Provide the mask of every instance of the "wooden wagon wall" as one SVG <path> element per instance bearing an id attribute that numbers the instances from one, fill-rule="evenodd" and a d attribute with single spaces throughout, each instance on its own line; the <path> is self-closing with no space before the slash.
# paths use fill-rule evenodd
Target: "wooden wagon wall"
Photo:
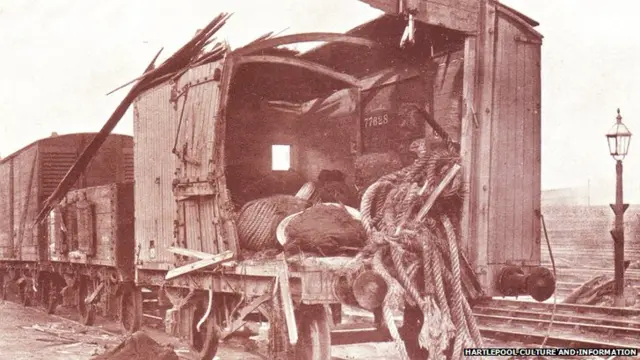
<path id="1" fill-rule="evenodd" d="M 222 77 L 222 60 L 192 68 L 182 75 L 175 85 L 177 89 L 188 89 L 183 101 L 179 99 L 173 123 L 182 124 L 177 131 L 178 164 L 173 192 L 177 205 L 176 240 L 179 245 L 192 250 L 215 254 L 228 250 L 235 251 L 236 247 L 235 228 L 230 227 L 233 214 L 227 199 L 228 194 L 225 188 L 223 163 L 225 151 L 224 144 L 226 119 L 221 118 L 220 107 L 227 105 L 221 103 L 221 89 L 226 90 L 228 84 L 221 85 Z"/>
<path id="2" fill-rule="evenodd" d="M 135 142 L 134 155 L 135 177 L 135 237 L 141 266 L 153 268 L 157 264 L 169 264 L 173 262 L 173 255 L 164 249 L 174 244 L 174 222 L 176 218 L 177 206 L 172 194 L 172 182 L 175 177 L 176 165 L 176 157 L 172 152 L 176 139 L 177 124 L 174 120 L 174 106 L 171 100 L 172 89 L 171 84 L 165 84 L 151 90 L 137 98 L 134 104 L 134 134 Z M 154 254 L 152 248 L 158 249 Z"/>
<path id="3" fill-rule="evenodd" d="M 442 142 L 423 119 L 417 119 L 422 127 L 414 129 L 401 128 L 399 115 L 404 107 L 414 105 L 427 109 L 451 136 L 458 141 L 460 137 L 463 53 L 461 49 L 445 53 L 429 61 L 420 61 L 385 69 L 386 61 L 368 63 L 369 67 L 381 71 L 364 79 L 364 89 L 359 98 L 356 89 L 347 89 L 339 91 L 326 98 L 309 102 L 305 107 L 309 112 L 305 113 L 299 121 L 304 131 L 300 132 L 301 143 L 299 159 L 300 169 L 308 179 L 312 179 L 323 169 L 334 168 L 344 172 L 349 182 L 354 181 L 354 160 L 358 153 L 358 131 L 362 134 L 362 153 L 388 153 L 402 154 L 408 152 L 410 143 L 417 138 L 426 137 L 428 148 Z M 384 125 L 372 126 L 371 119 L 383 119 Z M 363 116 L 358 130 L 358 116 Z"/>
<path id="4" fill-rule="evenodd" d="M 299 127 L 298 116 L 291 113 L 275 110 L 267 106 L 258 99 L 234 99 L 233 105 L 229 107 L 226 131 L 225 155 L 226 159 L 227 186 L 235 203 L 239 206 L 257 197 L 267 196 L 277 193 L 283 193 L 294 195 L 305 182 L 300 170 L 305 167 L 305 161 L 301 143 L 296 136 Z M 291 167 L 297 172 L 279 171 L 272 171 L 271 145 L 291 145 Z"/>
<path id="5" fill-rule="evenodd" d="M 0 163 L 0 224 L 0 254 L 2 259 L 8 259 L 32 261 L 47 258 L 46 241 L 44 237 L 44 225 L 30 228 L 42 203 L 52 193 L 94 134 L 69 134 L 42 139 L 3 159 Z M 73 188 L 98 185 L 134 178 L 132 161 L 133 137 L 113 134 L 109 137 L 94 159 Z"/>
<path id="6" fill-rule="evenodd" d="M 346 176 L 347 183 L 353 183 L 354 179 L 353 159 L 357 138 L 357 124 L 354 112 L 356 111 L 357 92 L 353 89 L 345 89 L 333 94 L 328 99 L 318 99 L 309 103 L 309 112 L 302 116 L 299 121 L 300 154 L 298 162 L 300 166 L 300 170 L 308 180 L 315 180 L 323 169 L 341 170 Z"/>
<path id="7" fill-rule="evenodd" d="M 498 3 L 489 2 L 484 9 L 480 36 L 467 40 L 465 55 L 478 60 L 465 69 L 465 97 L 469 100 L 464 115 L 463 132 L 463 153 L 467 153 L 465 163 L 467 180 L 471 183 L 467 206 L 468 216 L 463 222 L 467 232 L 463 237 L 467 249 L 481 281 L 491 295 L 500 295 L 495 286 L 498 274 L 505 264 L 522 265 L 526 267 L 537 266 L 540 262 L 540 220 L 535 213 L 540 207 L 540 152 L 541 148 L 540 87 L 540 49 L 542 36 L 533 29 L 534 23 Z"/>
<path id="8" fill-rule="evenodd" d="M 31 229 L 30 226 L 39 206 L 38 197 L 39 174 L 38 161 L 38 149 L 36 145 L 32 145 L 13 157 L 5 159 L 0 168 L 3 173 L 1 178 L 2 188 L 0 207 L 0 236 L 3 259 L 15 259 L 36 260 L 37 253 L 36 242 L 40 232 L 40 228 Z"/>
<path id="9" fill-rule="evenodd" d="M 64 205 L 54 210 L 54 216 L 49 216 L 47 226 L 47 242 L 49 250 L 49 259 L 53 261 L 84 263 L 97 265 L 112 266 L 119 270 L 122 278 L 132 280 L 134 265 L 134 203 L 133 182 L 125 182 L 85 188 L 69 192 L 63 201 Z M 62 223 L 66 227 L 66 232 L 61 232 Z"/>
<path id="10" fill-rule="evenodd" d="M 460 141 L 461 128 L 462 108 L 463 73 L 464 67 L 464 50 L 460 43 L 459 49 L 439 55 L 433 59 L 432 70 L 433 73 L 431 87 L 433 92 L 432 99 L 432 112 L 435 119 L 452 138 L 456 141 Z M 432 144 L 441 141 L 427 124 L 427 129 L 426 140 Z"/>
<path id="11" fill-rule="evenodd" d="M 498 13 L 495 60 L 496 66 L 494 95 L 493 128 L 491 135 L 491 198 L 492 204 L 489 215 L 488 260 L 489 264 L 503 264 L 508 261 L 538 264 L 540 260 L 540 221 L 533 210 L 540 209 L 540 55 L 540 39 L 532 38 L 531 34 L 524 33 L 519 25 L 502 13 Z"/>

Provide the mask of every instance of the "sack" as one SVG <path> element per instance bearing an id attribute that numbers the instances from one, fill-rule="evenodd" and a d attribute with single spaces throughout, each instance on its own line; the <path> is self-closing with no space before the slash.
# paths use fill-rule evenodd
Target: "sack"
<path id="1" fill-rule="evenodd" d="M 284 246 L 285 250 L 288 254 L 294 254 L 301 251 L 315 253 L 321 256 L 334 256 L 352 252 L 357 252 L 364 247 L 366 240 L 366 232 L 360 221 L 356 219 L 348 212 L 344 206 L 339 206 L 323 204 L 318 204 L 311 207 L 292 219 L 286 228 L 286 242 Z"/>

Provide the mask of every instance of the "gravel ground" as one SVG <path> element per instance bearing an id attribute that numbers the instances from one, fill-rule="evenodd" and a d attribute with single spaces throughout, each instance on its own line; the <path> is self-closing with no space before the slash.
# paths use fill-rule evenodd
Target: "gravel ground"
<path id="1" fill-rule="evenodd" d="M 59 307 L 58 315 L 47 315 L 44 311 L 34 308 L 27 308 L 10 301 L 0 301 L 0 360 L 89 360 L 93 355 L 102 353 L 120 343 L 124 338 L 119 332 L 119 328 L 117 323 L 98 317 L 96 326 L 86 327 L 72 320 L 78 320 L 72 309 Z M 266 328 L 261 328 L 261 334 L 255 339 L 233 339 L 222 344 L 217 355 L 218 360 L 266 360 Z M 374 343 L 345 346 L 333 346 L 332 355 L 335 360 L 345 359 L 392 360 L 399 359 L 391 343 L 375 344 Z M 194 358 L 186 345 L 156 329 L 145 326 L 145 331 L 160 344 L 171 344 L 181 359 L 189 360 Z"/>
<path id="2" fill-rule="evenodd" d="M 99 318 L 96 326 L 87 327 L 73 321 L 77 318 L 72 309 L 59 307 L 60 316 L 47 315 L 44 311 L 33 308 L 26 308 L 13 302 L 0 301 L 0 360 L 89 360 L 93 355 L 102 353 L 120 343 L 124 338 L 119 332 L 118 323 Z M 221 344 L 216 360 L 266 360 L 266 327 L 262 327 L 258 337 L 251 339 L 236 338 Z M 358 359 L 375 360 L 400 360 L 392 343 L 367 343 L 355 345 L 334 346 L 332 350 L 333 360 L 354 360 Z M 194 359 L 187 346 L 157 329 L 149 326 L 144 330 L 160 344 L 171 344 L 181 359 L 190 360 Z M 519 343 L 500 343 L 493 341 L 487 341 L 485 347 L 525 347 Z"/>

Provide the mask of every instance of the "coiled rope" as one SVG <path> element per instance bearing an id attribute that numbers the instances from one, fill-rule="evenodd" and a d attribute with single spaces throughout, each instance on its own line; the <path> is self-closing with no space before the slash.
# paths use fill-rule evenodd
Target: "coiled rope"
<path id="1" fill-rule="evenodd" d="M 422 327 L 418 336 L 418 346 L 428 351 L 431 359 L 449 358 L 456 359 L 462 358 L 464 348 L 482 347 L 482 337 L 463 291 L 457 229 L 453 224 L 461 211 L 463 192 L 462 180 L 457 174 L 459 157 L 457 145 L 447 138 L 447 148 L 429 153 L 423 152 L 412 165 L 382 177 L 365 191 L 361 204 L 362 222 L 368 234 L 368 244 L 357 257 L 371 259 L 372 269 L 381 275 L 387 283 L 389 290 L 383 302 L 383 320 L 402 358 L 409 359 L 408 349 L 394 321 L 392 313 L 404 303 L 417 307 L 423 314 Z"/>

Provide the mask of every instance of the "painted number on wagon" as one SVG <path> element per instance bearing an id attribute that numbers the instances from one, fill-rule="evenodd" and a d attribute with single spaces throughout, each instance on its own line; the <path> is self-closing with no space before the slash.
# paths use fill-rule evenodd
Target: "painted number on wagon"
<path id="1" fill-rule="evenodd" d="M 372 127 L 387 125 L 389 122 L 389 116 L 388 114 L 385 114 L 381 115 L 369 116 L 364 119 L 364 124 L 365 128 Z"/>

